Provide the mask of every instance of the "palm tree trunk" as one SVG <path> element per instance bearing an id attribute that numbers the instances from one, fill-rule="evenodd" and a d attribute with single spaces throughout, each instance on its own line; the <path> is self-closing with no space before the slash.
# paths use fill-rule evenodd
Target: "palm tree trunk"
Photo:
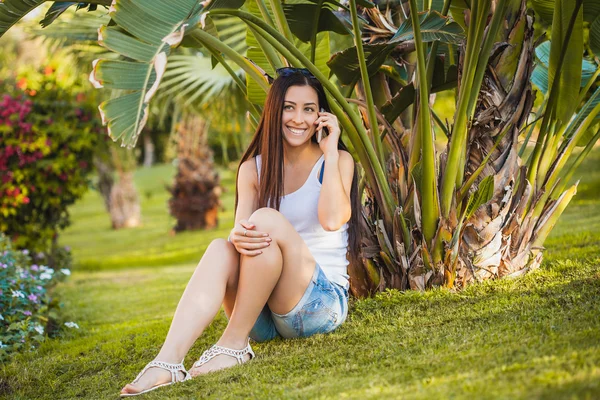
<path id="1" fill-rule="evenodd" d="M 218 212 L 221 207 L 220 197 L 222 190 L 220 186 L 220 178 L 214 166 L 212 151 L 208 145 L 207 141 L 208 123 L 197 116 L 188 113 L 182 119 L 178 127 L 178 170 L 173 186 L 168 189 L 172 196 L 169 201 L 170 213 L 178 220 L 173 231 L 178 232 L 182 231 L 215 228 L 218 224 Z"/>
<path id="2" fill-rule="evenodd" d="M 118 171 L 119 179 L 117 183 L 113 185 L 110 197 L 111 202 L 110 209 L 111 220 L 113 229 L 117 229 L 137 227 L 141 224 L 141 212 L 139 198 L 133 179 L 133 171 Z"/>
<path id="3" fill-rule="evenodd" d="M 140 201 L 133 177 L 136 165 L 136 159 L 131 150 L 112 145 L 110 148 L 112 164 L 117 172 L 118 182 L 113 184 L 110 194 L 110 203 L 109 210 L 113 229 L 117 229 L 137 227 L 141 224 L 141 212 Z"/>

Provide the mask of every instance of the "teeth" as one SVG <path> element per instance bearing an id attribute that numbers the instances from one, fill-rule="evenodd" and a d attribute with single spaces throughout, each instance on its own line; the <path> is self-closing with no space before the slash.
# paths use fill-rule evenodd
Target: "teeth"
<path id="1" fill-rule="evenodd" d="M 293 133 L 299 135 L 304 133 L 305 131 L 305 129 L 296 129 L 288 127 L 289 130 Z"/>

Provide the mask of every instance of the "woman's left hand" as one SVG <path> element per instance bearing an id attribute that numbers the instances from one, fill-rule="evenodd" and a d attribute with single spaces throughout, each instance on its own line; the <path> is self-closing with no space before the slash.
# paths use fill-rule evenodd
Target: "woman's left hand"
<path id="1" fill-rule="evenodd" d="M 319 146 L 325 155 L 332 154 L 338 155 L 338 143 L 340 136 L 340 130 L 337 117 L 334 114 L 326 112 L 319 112 L 319 118 L 314 122 L 317 126 L 316 129 L 317 141 L 318 139 L 318 133 L 320 129 L 327 128 L 328 135 L 326 136 L 324 130 L 320 143 L 319 141 Z"/>

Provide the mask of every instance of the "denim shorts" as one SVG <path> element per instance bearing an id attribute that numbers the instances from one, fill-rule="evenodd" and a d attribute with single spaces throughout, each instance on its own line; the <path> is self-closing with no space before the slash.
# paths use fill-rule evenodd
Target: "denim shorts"
<path id="1" fill-rule="evenodd" d="M 344 322 L 348 313 L 348 291 L 340 285 L 332 282 L 326 277 L 320 266 L 316 264 L 312 278 L 303 296 L 295 307 L 286 314 L 282 315 L 272 312 L 266 304 L 249 335 L 254 341 L 261 342 L 273 339 L 280 336 L 286 338 L 307 337 L 319 333 L 328 333 L 334 330 Z"/>

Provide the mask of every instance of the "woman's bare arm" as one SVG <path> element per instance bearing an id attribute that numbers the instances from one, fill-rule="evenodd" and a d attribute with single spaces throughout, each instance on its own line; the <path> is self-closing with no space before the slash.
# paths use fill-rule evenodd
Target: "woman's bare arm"
<path id="1" fill-rule="evenodd" d="M 254 157 L 243 163 L 240 167 L 238 177 L 237 186 L 238 202 L 234 227 L 230 233 L 229 239 L 239 253 L 250 256 L 255 256 L 261 253 L 260 249 L 264 248 L 270 240 L 267 233 L 256 231 L 254 225 L 248 221 L 253 212 L 258 209 L 258 175 Z"/>
<path id="2" fill-rule="evenodd" d="M 354 161 L 351 155 L 347 151 L 338 150 L 337 153 L 333 153 L 325 154 L 325 166 L 321 191 L 318 204 L 318 215 L 319 221 L 325 230 L 332 231 L 339 229 L 349 220 L 352 212 L 351 207 L 350 194 L 354 170 Z"/>

